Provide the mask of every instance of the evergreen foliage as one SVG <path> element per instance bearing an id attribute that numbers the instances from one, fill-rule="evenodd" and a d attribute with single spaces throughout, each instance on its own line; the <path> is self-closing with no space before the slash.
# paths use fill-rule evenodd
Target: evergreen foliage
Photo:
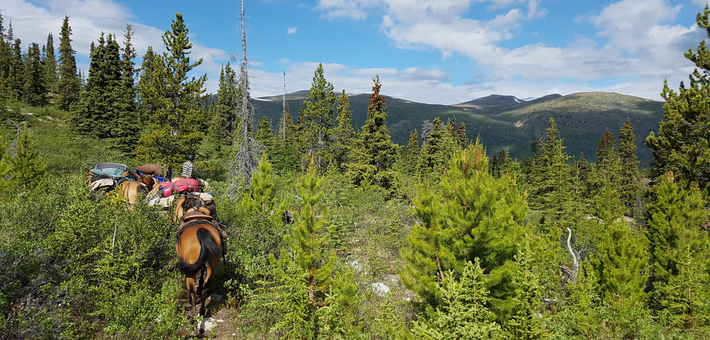
<path id="1" fill-rule="evenodd" d="M 164 43 L 167 50 L 162 56 L 157 56 L 151 66 L 156 67 L 151 72 L 151 82 L 147 91 L 143 89 L 144 97 L 157 106 L 152 113 L 148 131 L 140 138 L 137 153 L 139 159 L 148 162 L 163 164 L 167 165 L 171 169 L 184 161 L 185 155 L 196 153 L 198 145 L 203 137 L 203 133 L 200 129 L 204 115 L 200 108 L 200 101 L 204 91 L 203 87 L 207 75 L 203 75 L 198 78 L 189 78 L 188 73 L 202 63 L 202 58 L 192 64 L 189 57 L 190 51 L 193 46 L 189 39 L 189 31 L 185 24 L 182 14 L 176 12 L 176 16 L 171 25 L 171 30 L 167 30 L 162 37 Z"/>
<path id="2" fill-rule="evenodd" d="M 500 326 L 493 321 L 494 317 L 486 307 L 489 299 L 489 293 L 484 284 L 483 271 L 477 259 L 475 264 L 467 261 L 459 279 L 451 270 L 446 273 L 442 282 L 436 285 L 440 291 L 442 302 L 427 319 L 420 322 L 414 322 L 412 332 L 417 338 L 442 340 L 451 339 L 504 339 Z"/>
<path id="3" fill-rule="evenodd" d="M 131 25 L 127 23 L 123 42 L 124 46 L 121 49 L 120 66 L 121 74 L 121 86 L 117 89 L 118 93 L 117 100 L 118 114 L 115 119 L 115 125 L 113 129 L 113 135 L 116 140 L 116 148 L 129 155 L 134 155 L 134 150 L 141 130 L 140 119 L 136 101 L 137 91 L 134 77 L 136 72 L 134 58 L 136 57 L 136 53 L 131 41 L 134 32 Z M 115 53 L 116 40 L 111 48 L 112 53 Z M 116 67 L 112 63 L 111 67 Z"/>
<path id="4" fill-rule="evenodd" d="M 123 84 L 119 46 L 112 35 L 108 35 L 107 40 L 102 33 L 98 41 L 98 45 L 92 45 L 91 62 L 89 70 L 89 77 L 85 86 L 85 90 L 81 94 L 74 121 L 78 131 L 85 135 L 102 139 L 114 137 L 114 128 L 117 124 L 119 117 L 123 116 L 124 102 L 123 93 L 125 89 Z"/>
<path id="5" fill-rule="evenodd" d="M 19 39 L 15 39 L 12 45 L 12 55 L 10 63 L 9 83 L 10 91 L 10 97 L 17 99 L 21 99 L 23 96 L 23 92 L 25 83 L 24 78 L 24 71 L 23 56 L 21 52 L 21 40 Z"/>
<path id="6" fill-rule="evenodd" d="M 50 32 L 48 35 L 46 44 L 44 47 L 45 54 L 42 62 L 44 73 L 44 80 L 45 86 L 48 92 L 52 93 L 56 93 L 57 89 L 57 82 L 58 78 L 57 73 L 57 63 L 55 51 L 54 46 L 54 42 L 52 33 Z"/>
<path id="7" fill-rule="evenodd" d="M 699 189 L 692 187 L 686 190 L 675 181 L 670 173 L 668 179 L 654 188 L 655 201 L 648 211 L 650 215 L 648 237 L 650 244 L 653 274 L 650 278 L 653 290 L 653 297 L 658 309 L 668 309 L 678 284 L 677 278 L 682 275 L 689 279 L 690 272 L 681 273 L 681 269 L 688 270 L 689 266 L 698 266 L 703 271 L 707 271 L 710 252 L 710 245 L 707 232 L 700 226 L 707 221 L 708 211 L 704 207 L 704 201 Z M 707 287 L 707 280 L 701 283 Z"/>
<path id="8" fill-rule="evenodd" d="M 303 118 L 305 155 L 313 155 L 318 169 L 326 170 L 332 159 L 332 140 L 331 136 L 334 122 L 335 108 L 335 104 L 336 98 L 333 92 L 334 86 L 325 79 L 323 66 L 320 63 L 316 70 L 311 84 L 311 88 L 308 95 L 309 100 L 304 100 Z"/>
<path id="9" fill-rule="evenodd" d="M 237 77 L 229 62 L 222 66 L 219 82 L 218 99 L 216 110 L 217 118 L 219 122 L 219 130 L 214 130 L 220 132 L 222 143 L 225 145 L 232 145 L 234 140 L 234 135 L 236 127 L 239 123 L 237 113 L 241 104 L 242 91 L 237 82 Z"/>
<path id="10" fill-rule="evenodd" d="M 385 98 L 380 92 L 381 84 L 378 76 L 373 79 L 374 84 L 372 88 L 373 92 L 370 96 L 366 123 L 362 127 L 355 144 L 353 151 L 353 162 L 348 164 L 349 174 L 354 184 L 359 185 L 366 183 L 375 184 L 387 190 L 392 189 L 397 174 L 392 168 L 396 159 L 397 147 L 391 140 L 390 134 L 386 124 L 387 112 Z"/>
<path id="11" fill-rule="evenodd" d="M 620 142 L 618 152 L 621 163 L 620 182 L 620 187 L 619 192 L 621 201 L 632 216 L 638 216 L 641 214 L 634 213 L 637 206 L 636 202 L 639 191 L 639 183 L 641 176 L 639 169 L 639 162 L 635 153 L 637 148 L 635 144 L 636 138 L 633 132 L 633 128 L 629 119 L 621 128 L 620 133 Z"/>
<path id="12" fill-rule="evenodd" d="M 35 143 L 26 126 L 19 137 L 17 148 L 17 153 L 12 160 L 12 179 L 16 186 L 26 190 L 35 188 L 43 181 L 47 166 L 43 161 L 36 148 Z"/>
<path id="13" fill-rule="evenodd" d="M 532 206 L 543 211 L 548 214 L 551 214 L 555 221 L 562 225 L 571 219 L 570 215 L 573 214 L 572 179 L 569 165 L 567 163 L 570 158 L 565 151 L 565 147 L 559 133 L 553 118 L 551 118 L 546 137 L 542 145 L 540 157 L 535 157 L 535 149 L 533 155 L 535 162 L 536 172 L 531 173 L 534 184 L 532 198 Z"/>
<path id="14" fill-rule="evenodd" d="M 435 176 L 443 171 L 443 166 L 446 164 L 447 160 L 444 150 L 441 122 L 438 117 L 433 120 L 432 130 L 426 139 L 420 151 L 417 167 L 417 171 L 421 174 L 430 174 Z"/>
<path id="15" fill-rule="evenodd" d="M 337 169 L 342 170 L 346 169 L 346 164 L 350 162 L 352 157 L 353 147 L 356 138 L 356 134 L 352 126 L 352 111 L 350 108 L 349 100 L 344 89 L 338 100 L 339 102 L 337 110 L 338 114 L 336 119 L 338 124 L 333 133 L 333 137 L 335 138 L 334 153 L 334 161 Z"/>
<path id="16" fill-rule="evenodd" d="M 491 293 L 491 304 L 495 313 L 500 316 L 510 313 L 510 299 L 514 294 L 512 279 L 515 273 L 513 260 L 523 236 L 523 230 L 520 224 L 527 214 L 527 207 L 524 194 L 518 192 L 514 179 L 507 177 L 496 180 L 487 172 L 488 160 L 482 146 L 478 143 L 454 154 L 449 163 L 448 171 L 441 176 L 441 193 L 433 192 L 425 183 L 420 189 L 420 194 L 415 200 L 416 213 L 422 220 L 422 224 L 413 226 L 407 238 L 408 247 L 403 248 L 401 254 L 406 263 L 400 274 L 403 284 L 418 294 L 424 302 L 423 309 L 432 310 L 438 306 L 441 300 L 436 284 L 442 282 L 446 271 L 453 270 L 457 277 L 461 275 L 465 262 L 479 258 L 488 276 L 486 284 Z"/>
<path id="17" fill-rule="evenodd" d="M 322 197 L 321 186 L 324 178 L 317 176 L 315 162 L 312 161 L 307 173 L 302 176 L 296 188 L 299 196 L 302 200 L 300 215 L 296 220 L 292 230 L 285 238 L 285 242 L 288 248 L 282 249 L 280 259 L 276 260 L 274 256 L 270 254 L 270 259 L 276 269 L 277 277 L 282 283 L 282 287 L 288 292 L 287 311 L 276 327 L 285 332 L 284 336 L 288 339 L 316 338 L 319 331 L 319 323 L 316 313 L 317 307 L 323 305 L 332 286 L 335 269 L 336 256 L 333 250 L 329 250 L 324 246 L 332 235 L 332 231 L 327 227 L 327 213 L 325 209 L 316 209 Z"/>
<path id="18" fill-rule="evenodd" d="M 264 147 L 266 154 L 272 155 L 275 141 L 274 140 L 274 135 L 272 129 L 272 124 L 266 117 L 262 117 L 258 124 L 255 139 Z"/>
<path id="19" fill-rule="evenodd" d="M 513 314 L 511 318 L 506 324 L 506 331 L 514 339 L 528 339 L 532 340 L 549 338 L 550 334 L 547 332 L 542 311 L 543 308 L 541 300 L 543 294 L 544 288 L 539 281 L 538 275 L 534 270 L 534 266 L 529 245 L 526 245 L 518 250 L 515 260 L 518 267 L 517 274 L 513 278 L 513 284 L 515 287 L 515 296 L 513 300 L 516 306 Z"/>
<path id="20" fill-rule="evenodd" d="M 24 87 L 22 92 L 23 96 L 23 101 L 32 106 L 41 106 L 46 105 L 47 101 L 46 99 L 45 74 L 40 57 L 40 53 L 39 46 L 35 43 L 31 43 L 24 61 Z"/>
<path id="21" fill-rule="evenodd" d="M 60 34 L 59 57 L 59 65 L 57 87 L 59 98 L 57 102 L 58 107 L 63 110 L 69 111 L 74 103 L 78 101 L 80 90 L 80 84 L 74 54 L 75 52 L 71 45 L 71 37 L 72 31 L 69 25 L 69 17 L 65 16 Z"/>
<path id="22" fill-rule="evenodd" d="M 414 175 L 416 172 L 419 156 L 419 151 L 418 136 L 416 128 L 414 131 L 410 133 L 408 144 L 403 148 L 402 147 L 401 158 L 403 165 L 402 169 L 405 174 L 410 175 Z"/>
<path id="23" fill-rule="evenodd" d="M 699 45 L 695 51 L 691 48 L 685 53 L 685 57 L 694 63 L 696 68 L 690 76 L 690 86 L 681 86 L 678 92 L 673 91 L 665 80 L 663 90 L 661 94 L 666 102 L 664 106 L 664 120 L 660 124 L 657 137 L 652 131 L 646 139 L 646 145 L 652 149 L 654 159 L 652 163 L 651 176 L 656 182 L 660 181 L 669 171 L 673 171 L 678 178 L 678 182 L 687 188 L 692 183 L 696 183 L 706 194 L 710 184 L 710 130 L 710 80 L 707 75 L 710 68 L 707 62 L 710 56 L 705 40 L 701 40 Z M 710 7 L 706 5 L 704 12 L 698 13 L 696 20 L 698 26 L 706 30 L 710 38 L 710 24 L 708 20 L 710 13 Z"/>

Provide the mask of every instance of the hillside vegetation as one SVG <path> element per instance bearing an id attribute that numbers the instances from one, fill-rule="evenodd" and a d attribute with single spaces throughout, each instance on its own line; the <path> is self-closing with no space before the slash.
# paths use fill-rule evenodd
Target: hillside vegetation
<path id="1" fill-rule="evenodd" d="M 412 102 L 386 96 L 388 108 L 388 123 L 393 141 L 401 145 L 406 144 L 410 132 L 416 130 L 421 131 L 424 121 L 438 117 L 444 122 L 453 118 L 466 124 L 466 131 L 469 136 L 475 136 L 480 132 L 481 140 L 493 154 L 507 149 L 512 157 L 521 160 L 526 154 L 530 155 L 530 142 L 542 139 L 550 117 L 554 118 L 567 147 L 567 152 L 577 157 L 583 152 L 587 160 L 596 161 L 596 143 L 606 130 L 617 131 L 627 120 L 631 121 L 639 138 L 636 142 L 639 159 L 643 167 L 648 167 L 652 159 L 651 151 L 645 146 L 644 139 L 651 131 L 657 131 L 658 124 L 663 118 L 663 102 L 655 101 L 621 94 L 604 92 L 590 92 L 565 95 L 549 95 L 528 101 L 509 96 L 494 95 L 455 105 L 438 105 Z M 276 128 L 282 109 L 282 96 L 273 96 L 254 101 L 256 115 L 267 117 Z M 366 117 L 368 94 L 349 95 L 350 104 L 353 111 L 353 124 L 355 128 L 363 125 Z M 288 94 L 287 100 L 291 113 L 295 114 L 299 106 L 307 98 L 305 90 Z"/>
<path id="2" fill-rule="evenodd" d="M 202 59 L 190 59 L 190 34 L 182 14 L 177 13 L 163 37 L 166 53 L 148 50 L 137 67 L 128 24 L 122 46 L 113 34 L 101 34 L 91 50 L 91 65 L 86 82 L 80 79 L 74 60 L 68 16 L 63 23 L 58 57 L 34 43 L 22 54 L 20 39 L 7 39 L 0 26 L 0 258 L 0 339 L 182 339 L 195 337 L 257 339 L 706 339 L 710 333 L 710 128 L 710 81 L 700 72 L 691 75 L 692 85 L 675 91 L 663 85 L 664 111 L 654 111 L 660 103 L 608 93 L 586 93 L 524 101 L 511 96 L 492 96 L 453 106 L 419 104 L 381 95 L 387 84 L 375 75 L 369 95 L 348 95 L 327 81 L 322 63 L 317 66 L 306 100 L 293 93 L 286 111 L 278 100 L 250 100 L 247 57 L 239 75 L 229 63 L 222 68 L 217 96 L 204 93 L 205 76 L 194 75 Z M 149 163 L 176 175 L 184 170 L 209 183 L 211 216 L 226 238 L 194 229 L 191 255 L 211 253 L 215 271 L 198 262 L 178 264 L 181 222 L 173 206 L 161 207 L 141 193 L 144 187 L 122 171 L 111 178 L 138 189 L 135 198 L 123 190 L 90 189 L 88 171 L 98 162 L 123 162 L 131 168 Z M 193 280 L 203 289 L 206 311 L 192 310 L 187 291 Z M 648 146 L 653 160 L 645 177 L 639 169 L 639 143 Z M 701 69 L 710 52 L 702 46 L 687 57 Z M 709 31 L 710 6 L 697 22 Z"/>

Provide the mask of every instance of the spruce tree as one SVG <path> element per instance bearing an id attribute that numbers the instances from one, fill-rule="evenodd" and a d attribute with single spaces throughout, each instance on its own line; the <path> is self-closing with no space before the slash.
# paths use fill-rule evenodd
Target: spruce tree
<path id="1" fill-rule="evenodd" d="M 112 135 L 116 140 L 116 148 L 132 156 L 138 139 L 141 128 L 140 119 L 136 101 L 137 90 L 134 77 L 136 72 L 134 58 L 136 57 L 136 53 L 131 41 L 134 33 L 130 24 L 127 24 L 121 51 L 120 63 L 117 65 L 112 63 L 112 67 L 120 66 L 121 76 L 121 85 L 118 89 L 117 108 L 117 115 Z M 114 54 L 119 43 L 114 40 L 109 47 Z"/>
<path id="2" fill-rule="evenodd" d="M 684 265 L 686 269 L 691 265 L 698 266 L 705 273 L 708 269 L 708 259 L 710 255 L 710 241 L 707 233 L 702 226 L 707 220 L 708 212 L 704 206 L 705 202 L 699 189 L 694 187 L 687 189 L 675 182 L 674 177 L 670 171 L 666 180 L 652 189 L 655 201 L 648 211 L 650 215 L 648 237 L 650 244 L 652 270 L 651 283 L 655 308 L 660 309 L 669 309 L 678 284 L 677 278 L 681 275 L 688 277 L 689 273 L 681 274 Z M 706 292 L 708 283 L 704 281 Z"/>
<path id="3" fill-rule="evenodd" d="M 534 206 L 535 207 L 553 215 L 554 219 L 559 222 L 568 221 L 573 209 L 573 197 L 571 197 L 571 189 L 572 179 L 570 173 L 570 169 L 567 163 L 570 157 L 566 154 L 564 145 L 553 118 L 550 118 L 550 126 L 547 130 L 546 138 L 542 145 L 541 154 L 537 157 L 538 163 L 535 165 L 537 170 L 533 175 L 536 186 L 533 188 Z"/>
<path id="4" fill-rule="evenodd" d="M 504 339 L 500 326 L 493 321 L 494 317 L 487 307 L 490 297 L 484 283 L 483 270 L 480 266 L 479 261 L 475 263 L 467 262 L 464 267 L 460 278 L 456 277 L 453 271 L 448 271 L 445 275 L 443 281 L 436 286 L 440 291 L 442 302 L 431 315 L 427 315 L 429 320 L 415 321 L 412 328 L 412 332 L 417 338 L 442 340 L 451 339 Z"/>
<path id="5" fill-rule="evenodd" d="M 153 51 L 152 46 L 148 46 L 139 70 L 140 76 L 138 82 L 137 88 L 139 120 L 142 126 L 147 126 L 150 122 L 154 113 L 160 105 L 160 98 L 159 94 L 160 84 L 159 73 L 156 71 L 161 68 L 162 61 L 157 54 Z"/>
<path id="6" fill-rule="evenodd" d="M 21 50 L 21 39 L 15 39 L 12 45 L 12 57 L 10 63 L 10 73 L 9 78 L 10 96 L 16 99 L 20 99 L 23 97 L 23 93 L 25 82 L 23 56 Z"/>
<path id="7" fill-rule="evenodd" d="M 287 284 L 289 289 L 301 293 L 296 295 L 304 298 L 289 305 L 288 310 L 277 327 L 294 335 L 287 338 L 303 338 L 303 333 L 309 329 L 317 333 L 317 321 L 315 317 L 315 312 L 318 306 L 323 304 L 333 282 L 334 269 L 336 258 L 335 251 L 326 249 L 325 245 L 333 233 L 326 224 L 327 211 L 323 209 L 316 209 L 323 195 L 320 189 L 323 179 L 317 175 L 315 163 L 311 162 L 309 169 L 302 177 L 296 188 L 302 203 L 300 214 L 295 215 L 296 221 L 291 232 L 284 238 L 288 248 L 282 249 L 280 259 L 276 260 L 272 254 L 269 259 L 274 264 L 278 279 Z"/>
<path id="8" fill-rule="evenodd" d="M 648 251 L 648 240 L 641 231 L 631 229 L 623 220 L 615 221 L 623 215 L 624 207 L 618 199 L 618 195 L 608 184 L 604 189 L 599 202 L 597 215 L 604 220 L 604 229 L 600 236 L 600 241 L 595 252 L 590 256 L 591 266 L 595 271 L 599 286 L 599 291 L 610 302 L 620 297 L 641 302 L 648 296 L 644 291 L 650 270 L 649 263 L 650 255 Z"/>
<path id="9" fill-rule="evenodd" d="M 39 46 L 35 43 L 31 43 L 24 62 L 25 66 L 24 71 L 24 76 L 23 101 L 28 104 L 34 106 L 41 106 L 46 105 L 46 92 L 44 75 L 45 75 L 40 58 L 40 53 Z"/>
<path id="10" fill-rule="evenodd" d="M 620 183 L 620 187 L 619 191 L 621 201 L 624 205 L 631 216 L 637 216 L 638 214 L 634 213 L 634 209 L 637 205 L 636 204 L 637 193 L 639 192 L 639 181 L 641 177 L 638 166 L 640 165 L 635 152 L 637 148 L 635 144 L 636 138 L 633 132 L 633 128 L 629 119 L 623 125 L 620 131 L 620 141 L 618 154 L 621 162 Z"/>
<path id="11" fill-rule="evenodd" d="M 443 139 L 440 119 L 438 117 L 433 120 L 432 130 L 426 139 L 426 143 L 422 146 L 419 157 L 417 167 L 417 171 L 421 174 L 431 174 L 435 176 L 441 172 L 446 161 L 444 157 L 443 144 Z"/>
<path id="12" fill-rule="evenodd" d="M 688 188 L 692 183 L 696 183 L 707 195 L 710 183 L 710 129 L 707 125 L 710 120 L 710 81 L 708 77 L 710 53 L 706 44 L 705 40 L 701 40 L 699 45 L 695 51 L 691 48 L 685 53 L 685 57 L 694 63 L 696 68 L 690 76 L 690 86 L 681 86 L 678 92 L 673 91 L 665 80 L 663 90 L 661 94 L 666 102 L 664 106 L 664 119 L 660 124 L 657 137 L 652 131 L 646 139 L 646 145 L 652 150 L 654 157 L 651 170 L 651 176 L 656 183 L 662 180 L 669 171 L 674 171 L 678 183 Z M 706 5 L 704 12 L 699 12 L 696 18 L 697 25 L 707 31 L 710 38 L 710 7 Z"/>
<path id="13" fill-rule="evenodd" d="M 308 96 L 309 100 L 303 102 L 305 107 L 303 111 L 304 121 L 304 128 L 305 146 L 307 151 L 307 155 L 313 155 L 318 168 L 324 171 L 332 159 L 332 141 L 331 136 L 334 122 L 335 108 L 334 104 L 336 100 L 333 90 L 333 85 L 325 79 L 322 63 L 316 68 Z"/>
<path id="14" fill-rule="evenodd" d="M 279 126 L 279 131 L 282 131 L 285 135 L 280 134 L 276 139 L 277 146 L 275 151 L 273 164 L 276 170 L 285 173 L 291 173 L 300 168 L 300 164 L 299 143 L 297 135 L 296 127 L 293 123 L 293 119 L 289 111 L 289 105 L 286 103 L 285 108 L 284 116 L 280 121 L 280 125 L 285 123 L 285 126 Z"/>
<path id="15" fill-rule="evenodd" d="M 416 129 L 410 133 L 408 144 L 404 147 L 401 158 L 403 163 L 403 172 L 409 175 L 413 175 L 416 173 L 416 169 L 419 157 L 419 150 L 417 130 Z"/>
<path id="16" fill-rule="evenodd" d="M 45 86 L 48 92 L 52 93 L 56 93 L 57 89 L 57 63 L 55 51 L 54 46 L 53 36 L 51 32 L 48 34 L 47 41 L 45 47 L 45 56 L 42 61 L 44 73 Z"/>
<path id="17" fill-rule="evenodd" d="M 348 166 L 350 176 L 354 184 L 359 185 L 363 182 L 370 182 L 388 190 L 393 188 L 396 173 L 392 168 L 396 159 L 397 147 L 391 140 L 390 134 L 386 124 L 387 112 L 385 97 L 380 94 L 381 84 L 377 75 L 373 80 L 374 84 L 372 88 L 373 92 L 370 96 L 366 122 L 362 127 L 355 144 L 353 151 L 353 161 Z"/>
<path id="18" fill-rule="evenodd" d="M 144 161 L 165 164 L 171 169 L 182 163 L 187 154 L 195 154 L 199 143 L 203 137 L 203 133 L 200 129 L 204 114 L 200 110 L 200 104 L 201 96 L 204 91 L 203 86 L 206 80 L 206 75 L 190 78 L 188 73 L 202 63 L 202 58 L 195 62 L 191 62 L 189 55 L 193 46 L 189 39 L 189 31 L 185 24 L 182 14 L 176 12 L 176 17 L 171 24 L 171 28 L 163 34 L 162 39 L 167 50 L 162 56 L 157 57 L 153 64 L 155 68 L 152 72 L 151 92 L 153 92 L 156 106 L 151 118 L 147 133 L 140 138 L 137 153 L 139 159 Z"/>
<path id="19" fill-rule="evenodd" d="M 274 143 L 274 136 L 271 123 L 266 117 L 262 117 L 258 124 L 257 131 L 255 137 L 256 141 L 259 142 L 264 149 L 267 154 L 270 155 L 273 153 Z"/>
<path id="20" fill-rule="evenodd" d="M 221 125 L 220 127 L 224 145 L 232 145 L 234 140 L 234 134 L 239 121 L 237 115 L 241 101 L 242 91 L 237 82 L 236 74 L 229 63 L 222 66 L 219 82 L 218 101 L 216 109 Z"/>
<path id="21" fill-rule="evenodd" d="M 4 95 L 9 92 L 10 88 L 9 87 L 10 64 L 12 53 L 12 49 L 3 24 L 3 19 L 0 11 L 0 101 Z"/>
<path id="22" fill-rule="evenodd" d="M 13 157 L 12 162 L 13 174 L 12 179 L 16 186 L 26 190 L 35 188 L 43 180 L 47 167 L 41 158 L 33 140 L 26 126 L 19 136 L 17 147 L 17 154 Z"/>
<path id="23" fill-rule="evenodd" d="M 71 37 L 72 31 L 69 25 L 69 17 L 65 16 L 60 34 L 59 57 L 59 66 L 57 88 L 59 99 L 57 102 L 58 107 L 63 110 L 70 110 L 73 104 L 78 101 L 80 90 L 80 82 L 77 71 L 75 58 L 74 56 L 75 52 L 71 45 Z"/>
<path id="24" fill-rule="evenodd" d="M 351 111 L 348 97 L 343 88 L 341 96 L 338 99 L 339 102 L 337 110 L 338 111 L 337 122 L 338 124 L 333 133 L 335 139 L 334 152 L 334 159 L 337 169 L 343 170 L 352 157 L 351 152 L 356 136 L 355 132 L 352 126 L 352 109 Z"/>
<path id="25" fill-rule="evenodd" d="M 441 175 L 441 194 L 432 192 L 426 184 L 421 187 L 420 195 L 415 199 L 415 210 L 423 223 L 414 226 L 407 238 L 408 245 L 401 252 L 406 264 L 400 273 L 403 284 L 418 294 L 424 301 L 423 309 L 432 310 L 441 302 L 436 284 L 442 281 L 447 270 L 453 270 L 457 277 L 461 275 L 465 262 L 479 258 L 488 277 L 486 283 L 491 292 L 491 305 L 495 306 L 497 314 L 504 315 L 511 312 L 511 298 L 515 294 L 512 279 L 514 272 L 513 260 L 523 236 L 521 223 L 527 212 L 524 194 L 519 192 L 513 179 L 506 177 L 496 180 L 487 172 L 488 160 L 482 146 L 478 143 L 456 153 L 450 161 L 447 172 Z"/>
<path id="26" fill-rule="evenodd" d="M 549 338 L 550 334 L 546 331 L 546 327 L 544 322 L 542 299 L 544 288 L 540 283 L 538 276 L 534 270 L 534 265 L 529 246 L 526 244 L 524 248 L 519 249 L 515 258 L 518 269 L 516 274 L 513 278 L 513 284 L 515 288 L 515 296 L 513 299 L 515 306 L 514 312 L 511 319 L 506 324 L 506 332 L 514 339 L 528 339 L 533 340 Z"/>

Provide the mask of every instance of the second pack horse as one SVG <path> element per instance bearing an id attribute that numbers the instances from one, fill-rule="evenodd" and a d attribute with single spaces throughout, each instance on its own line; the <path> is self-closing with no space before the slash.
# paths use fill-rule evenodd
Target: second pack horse
<path id="1" fill-rule="evenodd" d="M 183 215 L 183 221 L 178 230 L 176 246 L 176 253 L 178 260 L 178 267 L 181 273 L 185 275 L 187 288 L 193 315 L 205 315 L 205 302 L 209 285 L 213 280 L 219 260 L 223 255 L 223 236 L 210 215 L 200 211 L 192 211 Z M 200 301 L 199 312 L 196 308 L 198 297 Z"/>

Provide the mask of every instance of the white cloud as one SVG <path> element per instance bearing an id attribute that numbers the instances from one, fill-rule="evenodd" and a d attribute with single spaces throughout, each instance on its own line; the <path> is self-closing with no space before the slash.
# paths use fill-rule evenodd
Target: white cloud
<path id="1" fill-rule="evenodd" d="M 297 31 L 297 27 L 292 27 L 294 28 L 288 28 L 287 30 L 287 34 L 292 34 L 296 32 Z"/>
<path id="2" fill-rule="evenodd" d="M 14 37 L 21 38 L 23 50 L 33 41 L 41 45 L 45 44 L 49 33 L 53 34 L 55 48 L 59 47 L 59 36 L 65 15 L 69 17 L 69 25 L 72 30 L 72 48 L 76 51 L 78 68 L 88 75 L 88 58 L 91 42 L 96 41 L 102 32 L 116 35 L 118 40 L 122 45 L 126 24 L 131 24 L 134 34 L 132 41 L 138 56 L 135 61 L 139 66 L 143 56 L 149 45 L 158 53 L 165 51 L 161 36 L 171 25 L 167 21 L 163 29 L 132 22 L 132 15 L 128 9 L 110 0 L 44 0 L 44 7 L 25 0 L 4 0 L 0 6 L 5 27 L 12 23 Z M 208 81 L 206 85 L 208 92 L 217 92 L 218 78 L 222 63 L 229 59 L 228 53 L 221 49 L 204 46 L 198 42 L 193 34 L 190 39 L 193 44 L 190 57 L 193 62 L 202 57 L 203 63 L 190 74 L 195 77 L 208 73 Z"/>

